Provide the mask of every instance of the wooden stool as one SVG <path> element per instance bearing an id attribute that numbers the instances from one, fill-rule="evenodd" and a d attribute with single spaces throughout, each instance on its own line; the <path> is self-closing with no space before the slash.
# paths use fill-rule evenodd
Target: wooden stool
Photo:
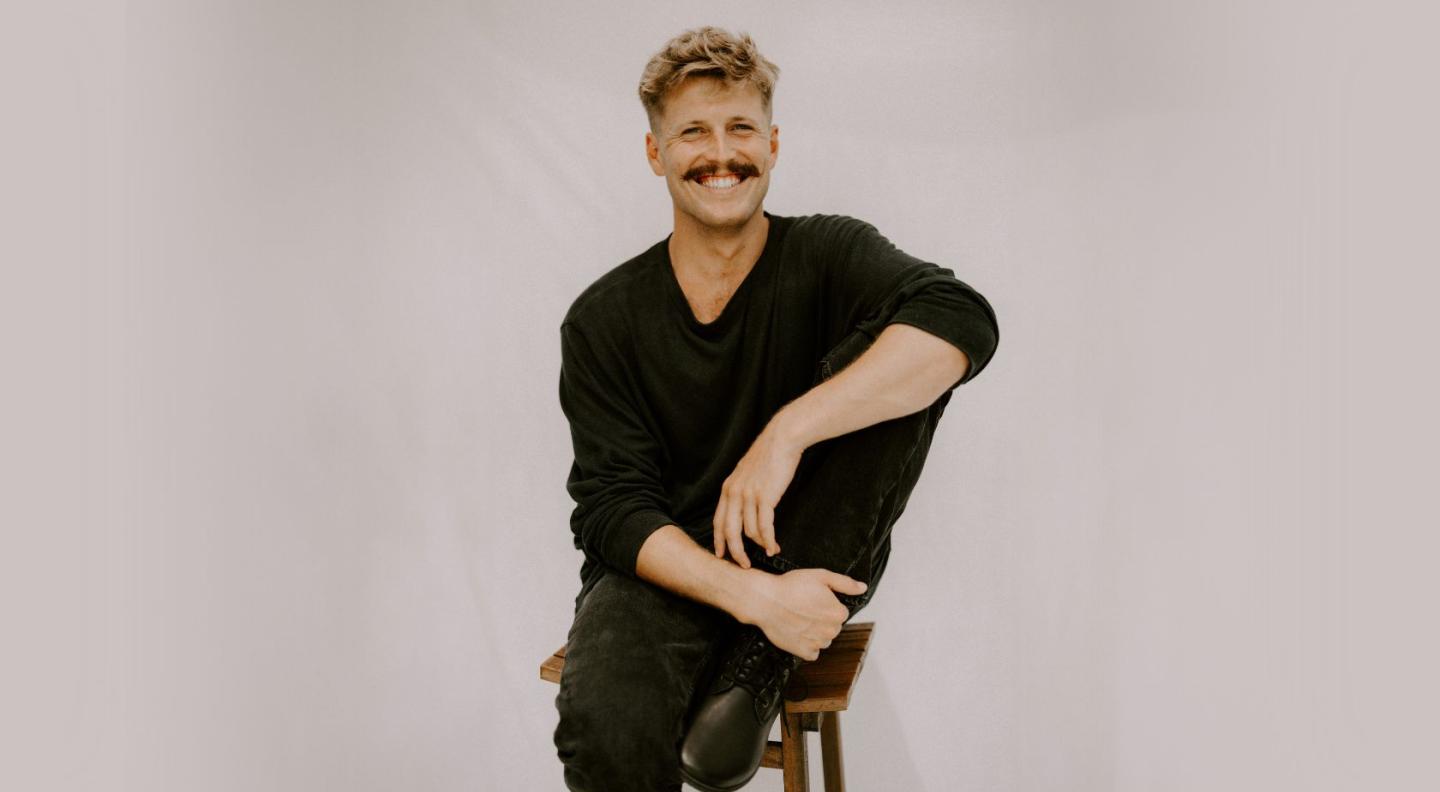
<path id="1" fill-rule="evenodd" d="M 787 696 L 782 715 L 782 741 L 769 741 L 762 760 L 762 767 L 783 769 L 785 792 L 808 792 L 809 782 L 805 732 L 819 731 L 821 738 L 821 751 L 825 792 L 844 792 L 844 782 L 839 713 L 848 709 L 851 693 L 860 673 L 874 628 L 874 622 L 845 624 L 830 646 L 822 652 L 816 661 L 804 663 L 793 673 L 785 692 Z M 564 667 L 566 646 L 562 647 L 540 665 L 540 678 L 558 684 Z"/>

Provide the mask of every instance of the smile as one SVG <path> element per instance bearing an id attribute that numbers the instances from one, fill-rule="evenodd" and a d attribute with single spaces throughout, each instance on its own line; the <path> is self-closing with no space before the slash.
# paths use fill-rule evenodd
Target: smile
<path id="1" fill-rule="evenodd" d="M 693 180 L 712 192 L 726 192 L 736 187 L 747 178 L 734 174 L 727 174 L 725 175 L 713 175 L 703 176 Z"/>

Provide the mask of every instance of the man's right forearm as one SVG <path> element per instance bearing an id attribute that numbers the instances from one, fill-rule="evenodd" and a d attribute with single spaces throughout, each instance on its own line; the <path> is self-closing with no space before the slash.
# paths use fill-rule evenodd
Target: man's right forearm
<path id="1" fill-rule="evenodd" d="M 654 531 L 643 544 L 637 557 L 636 572 L 638 577 L 688 598 L 724 610 L 743 623 L 755 624 L 757 615 L 756 587 L 760 576 L 772 577 L 769 573 L 756 569 L 744 569 L 731 561 L 718 558 L 698 544 L 678 526 L 671 524 Z"/>

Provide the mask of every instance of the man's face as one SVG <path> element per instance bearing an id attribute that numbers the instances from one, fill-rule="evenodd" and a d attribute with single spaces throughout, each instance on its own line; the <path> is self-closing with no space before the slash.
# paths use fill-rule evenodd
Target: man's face
<path id="1" fill-rule="evenodd" d="M 647 153 L 653 172 L 664 176 L 677 212 L 687 215 L 701 225 L 717 229 L 740 227 L 760 210 L 778 154 L 778 127 L 769 124 L 760 91 L 748 82 L 735 87 L 716 77 L 688 78 L 666 96 L 663 115 L 656 128 L 646 135 Z"/>

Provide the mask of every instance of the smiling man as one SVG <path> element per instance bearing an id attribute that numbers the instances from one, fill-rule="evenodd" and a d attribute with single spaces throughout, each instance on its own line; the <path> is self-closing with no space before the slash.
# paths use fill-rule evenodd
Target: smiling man
<path id="1" fill-rule="evenodd" d="M 649 120 L 645 154 L 654 173 L 664 177 L 673 202 L 674 232 L 601 277 L 574 300 L 561 324 L 560 402 L 571 428 L 575 456 L 566 487 L 576 504 L 570 526 L 584 561 L 557 704 L 560 720 L 553 736 L 570 790 L 675 790 L 683 780 L 705 792 L 737 790 L 754 776 L 792 671 L 821 652 L 872 595 L 890 556 L 891 534 L 919 477 L 935 428 L 956 387 L 970 381 L 988 364 L 998 344 L 998 326 L 989 301 L 946 269 L 905 254 L 866 222 L 842 215 L 776 216 L 762 207 L 781 148 L 770 105 L 779 69 L 759 53 L 750 37 L 704 26 L 673 38 L 646 66 L 639 92 Z"/>

